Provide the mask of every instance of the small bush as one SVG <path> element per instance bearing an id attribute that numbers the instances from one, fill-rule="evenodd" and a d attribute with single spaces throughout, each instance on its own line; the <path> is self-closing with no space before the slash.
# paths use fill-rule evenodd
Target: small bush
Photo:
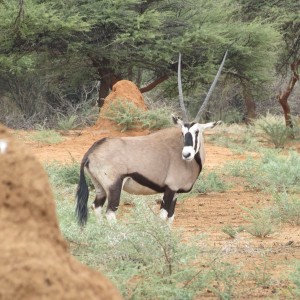
<path id="1" fill-rule="evenodd" d="M 272 214 L 273 212 L 274 218 L 278 218 L 282 221 L 281 222 L 299 226 L 300 224 L 300 199 L 295 196 L 292 196 L 285 192 L 284 193 L 276 194 L 274 199 L 275 205 L 271 210 Z"/>
<path id="2" fill-rule="evenodd" d="M 212 285 L 208 288 L 219 298 L 217 299 L 222 299 L 226 300 L 235 298 L 235 289 L 238 285 L 240 280 L 242 281 L 241 275 L 239 272 L 239 266 L 228 264 L 230 263 L 217 261 L 212 264 L 211 272 L 213 275 L 214 280 Z"/>
<path id="3" fill-rule="evenodd" d="M 224 192 L 230 188 L 230 185 L 223 180 L 218 174 L 214 172 L 211 172 L 206 175 L 202 175 L 201 173 L 200 177 L 197 180 L 192 190 L 192 193 L 199 193 L 218 192 Z"/>
<path id="4" fill-rule="evenodd" d="M 37 142 L 44 144 L 57 144 L 63 141 L 63 137 L 57 132 L 53 130 L 40 130 L 36 132 L 31 136 L 31 140 Z"/>
<path id="5" fill-rule="evenodd" d="M 290 138 L 293 133 L 293 130 L 285 125 L 284 121 L 281 117 L 273 116 L 269 114 L 266 117 L 258 119 L 255 124 L 264 134 L 267 140 L 274 144 L 275 148 L 284 148 L 284 147 L 286 143 Z"/>
<path id="6" fill-rule="evenodd" d="M 234 238 L 236 237 L 238 233 L 244 230 L 244 227 L 240 226 L 234 228 L 232 225 L 228 224 L 229 225 L 225 225 L 222 229 L 222 232 L 228 235 L 229 237 Z"/>
<path id="7" fill-rule="evenodd" d="M 279 223 L 274 220 L 274 219 L 269 209 L 250 209 L 244 208 L 244 210 L 249 214 L 244 218 L 250 223 L 244 226 L 244 230 L 252 235 L 257 237 L 264 238 L 270 235 L 276 231 L 276 225 Z"/>
<path id="8" fill-rule="evenodd" d="M 137 107 L 131 102 L 114 101 L 116 102 L 111 103 L 108 109 L 105 113 L 106 118 L 113 121 L 118 125 L 122 127 L 122 131 L 124 131 L 136 128 L 157 129 L 163 128 L 169 126 L 171 123 L 169 115 L 169 112 L 160 108 L 152 110 L 145 111 Z"/>
<path id="9" fill-rule="evenodd" d="M 48 163 L 45 165 L 45 169 L 50 179 L 51 183 L 55 185 L 55 186 L 72 185 L 77 184 L 79 180 L 80 163 L 79 163 L 74 160 L 73 159 L 72 163 L 68 164 L 61 163 L 56 161 L 57 162 Z M 89 180 L 89 176 L 86 176 L 87 180 Z"/>
<path id="10" fill-rule="evenodd" d="M 79 125 L 77 123 L 78 117 L 75 115 L 71 115 L 69 116 L 64 116 L 59 118 L 57 122 L 57 129 L 67 131 L 75 128 Z"/>

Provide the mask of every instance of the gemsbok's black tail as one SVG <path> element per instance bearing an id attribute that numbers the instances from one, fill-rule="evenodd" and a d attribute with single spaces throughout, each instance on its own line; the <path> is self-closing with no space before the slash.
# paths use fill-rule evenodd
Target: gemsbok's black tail
<path id="1" fill-rule="evenodd" d="M 84 171 L 84 167 L 88 164 L 88 158 L 84 158 L 81 164 L 79 181 L 76 194 L 76 209 L 75 211 L 78 222 L 80 226 L 84 226 L 86 224 L 88 216 L 88 211 L 87 204 L 89 195 L 89 191 L 88 186 L 86 182 Z"/>

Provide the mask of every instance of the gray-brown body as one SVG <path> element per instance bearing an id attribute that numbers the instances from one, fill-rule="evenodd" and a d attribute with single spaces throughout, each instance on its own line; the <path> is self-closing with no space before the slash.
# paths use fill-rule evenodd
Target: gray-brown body
<path id="1" fill-rule="evenodd" d="M 182 151 L 184 144 L 184 139 L 180 128 L 172 127 L 145 136 L 113 138 L 105 138 L 95 143 L 87 152 L 82 160 L 81 169 L 81 175 L 77 193 L 77 215 L 80 223 L 85 224 L 87 217 L 86 205 L 88 194 L 86 194 L 86 187 L 83 181 L 84 175 L 84 170 L 88 173 L 91 178 L 96 190 L 96 198 L 94 202 L 94 210 L 101 208 L 104 204 L 106 199 L 108 199 L 107 214 L 116 211 L 119 205 L 120 199 L 120 194 L 122 189 L 131 194 L 144 195 L 159 193 L 164 193 L 163 201 L 161 207 L 167 214 L 165 217 L 173 218 L 176 200 L 174 197 L 176 193 L 189 192 L 192 188 L 200 173 L 204 162 L 204 151 L 202 131 L 199 136 L 200 149 L 191 161 L 184 160 L 182 157 Z M 84 198 L 81 193 L 85 193 Z"/>

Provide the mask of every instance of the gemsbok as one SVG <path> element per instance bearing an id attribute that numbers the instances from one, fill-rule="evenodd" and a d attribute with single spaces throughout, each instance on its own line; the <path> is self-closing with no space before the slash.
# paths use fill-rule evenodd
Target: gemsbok
<path id="1" fill-rule="evenodd" d="M 189 123 L 183 97 L 181 79 L 181 55 L 179 55 L 178 68 L 178 84 L 180 105 L 183 115 L 183 120 L 172 115 L 173 122 L 178 126 L 161 130 L 145 136 L 112 138 L 104 138 L 94 143 L 85 154 L 81 162 L 80 175 L 76 196 L 76 213 L 78 221 L 81 226 L 86 225 L 88 214 L 88 209 L 87 205 L 89 192 L 85 177 L 85 171 L 89 175 L 96 190 L 96 197 L 93 203 L 93 210 L 101 223 L 102 216 L 101 211 L 107 198 L 108 202 L 106 213 L 107 221 L 116 221 L 115 213 L 119 206 L 122 189 L 129 193 L 139 195 L 147 195 L 159 193 L 163 193 L 160 211 L 161 218 L 171 223 L 173 221 L 177 193 L 186 193 L 191 190 L 201 171 L 205 160 L 203 133 L 206 129 L 215 127 L 221 121 L 199 124 L 200 117 L 221 73 L 227 55 L 226 51 L 216 76 L 194 121 Z"/>

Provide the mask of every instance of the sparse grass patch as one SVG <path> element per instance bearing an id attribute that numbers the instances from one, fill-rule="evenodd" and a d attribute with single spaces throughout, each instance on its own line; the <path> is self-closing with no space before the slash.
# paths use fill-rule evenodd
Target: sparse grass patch
<path id="1" fill-rule="evenodd" d="M 300 295 L 300 262 L 299 260 L 294 263 L 294 268 L 293 272 L 291 272 L 289 277 L 292 282 L 293 282 L 294 286 L 294 287 L 290 289 L 292 294 L 294 298 L 295 299 L 299 299 Z"/>
<path id="2" fill-rule="evenodd" d="M 60 133 L 57 132 L 53 130 L 41 130 L 34 132 L 30 137 L 31 140 L 39 143 L 46 144 L 57 144 L 63 141 L 63 138 Z"/>
<path id="3" fill-rule="evenodd" d="M 298 153 L 291 150 L 287 156 L 280 155 L 275 151 L 263 151 L 261 159 L 254 159 L 253 157 L 249 157 L 244 161 L 236 161 L 225 164 L 224 171 L 233 176 L 245 178 L 250 188 L 263 190 L 269 192 L 278 192 L 286 190 L 290 192 L 294 192 L 299 191 L 300 173 L 300 157 Z"/>
<path id="4" fill-rule="evenodd" d="M 235 124 L 228 126 L 223 125 L 214 129 L 214 134 L 208 135 L 208 140 L 220 146 L 223 146 L 228 148 L 232 151 L 236 153 L 243 153 L 246 151 L 258 151 L 260 146 L 254 134 L 254 130 L 251 126 L 247 127 Z"/>
<path id="5" fill-rule="evenodd" d="M 48 163 L 45 165 L 45 169 L 49 177 L 51 183 L 55 185 L 56 186 L 73 185 L 78 183 L 79 179 L 80 163 L 75 161 L 73 158 L 72 163 L 66 164 L 61 163 L 56 161 L 54 162 Z M 86 176 L 87 181 L 88 180 L 88 176 Z"/>
<path id="6" fill-rule="evenodd" d="M 195 183 L 193 188 L 191 192 L 194 193 L 199 193 L 218 192 L 224 192 L 230 188 L 230 184 L 223 180 L 221 176 L 217 173 L 215 172 L 210 172 L 206 174 L 201 173 L 199 177 Z"/>

